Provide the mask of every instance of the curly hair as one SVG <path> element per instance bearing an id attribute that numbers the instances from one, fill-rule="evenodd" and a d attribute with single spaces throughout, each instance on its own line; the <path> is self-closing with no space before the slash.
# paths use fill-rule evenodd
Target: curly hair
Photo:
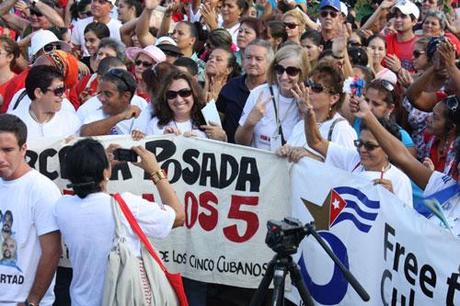
<path id="1" fill-rule="evenodd" d="M 158 93 L 157 99 L 157 103 L 154 104 L 155 108 L 155 113 L 158 119 L 158 123 L 159 127 L 164 126 L 174 119 L 175 115 L 169 106 L 168 101 L 166 94 L 170 87 L 173 82 L 177 80 L 185 80 L 188 84 L 192 92 L 193 101 L 194 101 L 191 111 L 190 117 L 193 125 L 198 126 L 205 123 L 201 113 L 201 109 L 205 104 L 205 99 L 201 88 L 198 84 L 196 80 L 187 72 L 177 70 L 170 73 L 166 78 L 163 85 L 160 89 Z"/>

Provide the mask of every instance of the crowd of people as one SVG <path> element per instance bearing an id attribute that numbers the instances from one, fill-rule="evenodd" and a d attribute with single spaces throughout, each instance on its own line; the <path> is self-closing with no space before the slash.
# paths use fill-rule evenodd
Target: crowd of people
<path id="1" fill-rule="evenodd" d="M 112 166 L 117 163 L 113 155 L 114 146 L 104 149 L 98 141 L 86 137 L 73 145 L 63 160 L 75 195 L 62 197 L 55 184 L 29 167 L 25 160 L 27 143 L 49 137 L 128 135 L 137 140 L 150 135 L 170 134 L 205 138 L 271 151 L 294 163 L 303 158 L 311 158 L 363 177 L 395 194 L 402 202 L 460 237 L 460 194 L 458 185 L 460 166 L 460 9 L 457 1 L 425 0 L 373 0 L 366 4 L 370 12 L 367 16 L 361 2 L 332 0 L 311 1 L 301 0 L 171 0 L 4 0 L 0 4 L 0 113 L 0 146 L 0 305 L 71 305 L 101 305 L 104 262 L 111 247 L 111 234 L 115 226 L 111 215 L 112 201 L 106 189 Z M 141 159 L 136 165 L 149 172 L 162 200 L 153 206 L 138 196 L 128 193 L 122 195 L 149 236 L 163 238 L 175 227 L 184 224 L 184 210 L 153 154 L 140 147 L 132 147 Z M 186 285 L 191 305 L 205 305 L 210 294 L 205 283 L 190 281 Z M 53 281 L 61 250 L 61 232 L 73 266 L 72 274 L 59 267 L 56 287 Z M 442 221 L 428 212 L 423 199 L 429 196 L 438 201 L 446 220 Z M 240 305 L 248 302 L 246 294 L 216 294 L 229 305 Z M 201 109 L 214 103 L 220 120 L 209 120 Z M 140 242 L 131 231 L 130 244 L 136 254 L 140 252 Z"/>

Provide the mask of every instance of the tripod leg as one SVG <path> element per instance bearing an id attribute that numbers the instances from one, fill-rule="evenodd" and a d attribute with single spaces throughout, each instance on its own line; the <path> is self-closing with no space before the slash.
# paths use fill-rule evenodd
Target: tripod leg
<path id="1" fill-rule="evenodd" d="M 276 260 L 277 262 L 277 256 L 275 256 L 268 264 L 266 272 L 258 288 L 253 296 L 249 305 L 252 306 L 261 306 L 267 293 L 268 288 L 273 278 L 274 271 Z"/>
<path id="2" fill-rule="evenodd" d="M 272 305 L 275 306 L 283 306 L 284 304 L 284 289 L 285 281 L 287 270 L 286 266 L 282 263 L 278 263 L 275 267 L 274 274 L 273 278 L 274 286 L 272 301 Z"/>
<path id="3" fill-rule="evenodd" d="M 291 259 L 290 263 L 288 267 L 291 277 L 292 281 L 294 285 L 297 289 L 299 293 L 304 304 L 304 305 L 309 306 L 314 306 L 314 303 L 310 293 L 309 292 L 302 278 L 301 274 L 297 265 L 291 258 Z"/>

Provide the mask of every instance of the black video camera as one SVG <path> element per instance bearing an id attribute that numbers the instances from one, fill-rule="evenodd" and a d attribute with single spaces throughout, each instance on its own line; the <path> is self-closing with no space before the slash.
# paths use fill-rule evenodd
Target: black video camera
<path id="1" fill-rule="evenodd" d="M 299 244 L 307 234 L 308 232 L 307 228 L 297 219 L 288 217 L 281 221 L 269 220 L 267 223 L 267 234 L 265 242 L 272 250 L 281 255 L 287 255 L 296 254 Z"/>

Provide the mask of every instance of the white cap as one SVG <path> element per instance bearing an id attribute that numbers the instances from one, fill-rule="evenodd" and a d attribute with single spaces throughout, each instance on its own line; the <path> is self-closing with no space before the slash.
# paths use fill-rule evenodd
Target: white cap
<path id="1" fill-rule="evenodd" d="M 68 52 L 71 51 L 71 46 L 66 43 L 62 41 L 60 41 L 54 33 L 48 30 L 45 30 L 41 29 L 37 31 L 36 31 L 34 35 L 32 36 L 31 41 L 31 45 L 29 51 L 29 55 L 33 56 L 44 47 L 49 44 L 55 42 L 59 43 L 61 45 L 61 49 Z"/>
<path id="2" fill-rule="evenodd" d="M 171 44 L 175 46 L 177 46 L 176 42 L 170 37 L 168 36 L 160 36 L 156 41 L 155 46 L 157 46 L 161 44 Z"/>
<path id="3" fill-rule="evenodd" d="M 392 9 L 392 11 L 393 13 L 395 9 L 399 9 L 403 15 L 413 15 L 417 21 L 420 15 L 420 11 L 418 7 L 412 2 L 408 0 L 399 0 Z"/>
<path id="4" fill-rule="evenodd" d="M 341 13 L 345 15 L 346 16 L 348 16 L 348 9 L 346 4 L 341 1 L 340 4 L 340 9 Z"/>

